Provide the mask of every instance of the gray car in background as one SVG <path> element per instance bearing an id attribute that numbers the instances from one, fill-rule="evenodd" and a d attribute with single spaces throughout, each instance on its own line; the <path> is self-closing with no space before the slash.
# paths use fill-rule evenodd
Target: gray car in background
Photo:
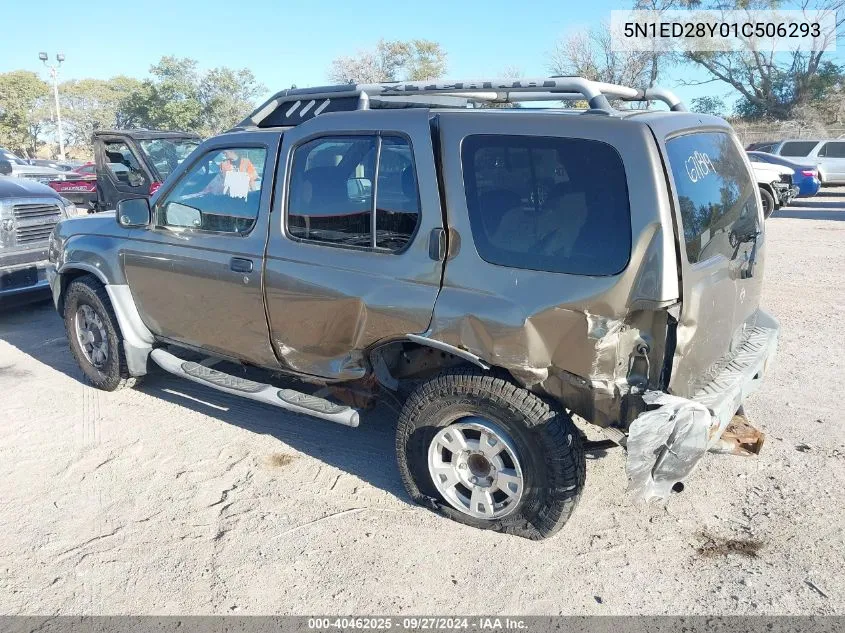
<path id="1" fill-rule="evenodd" d="M 0 306 L 5 306 L 10 300 L 36 296 L 40 292 L 47 296 L 48 282 L 46 277 L 47 251 L 49 237 L 56 224 L 67 216 L 70 209 L 65 200 L 49 187 L 30 180 L 0 175 Z"/>
<path id="2" fill-rule="evenodd" d="M 829 185 L 845 185 L 845 139 L 830 139 L 826 140 L 812 139 L 790 139 L 773 144 L 770 149 L 759 149 L 759 151 L 765 151 L 788 158 L 801 159 L 797 162 L 806 163 L 812 163 L 817 165 L 822 186 Z"/>
<path id="3" fill-rule="evenodd" d="M 0 161 L 7 162 L 9 167 L 4 167 L 0 174 L 20 178 L 24 178 L 36 181 L 42 183 L 46 183 L 53 180 L 60 180 L 65 178 L 66 172 L 49 166 L 41 165 L 34 165 L 30 164 L 7 149 L 0 147 Z"/>

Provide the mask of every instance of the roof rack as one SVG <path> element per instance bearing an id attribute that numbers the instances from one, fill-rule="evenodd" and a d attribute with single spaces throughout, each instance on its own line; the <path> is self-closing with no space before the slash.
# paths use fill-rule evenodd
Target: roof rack
<path id="1" fill-rule="evenodd" d="M 403 82 L 372 84 L 353 84 L 306 88 L 293 88 L 277 92 L 235 128 L 289 126 L 295 126 L 322 113 L 338 111 L 364 110 L 372 108 L 413 107 L 466 107 L 468 103 L 514 103 L 534 101 L 587 101 L 590 111 L 613 113 L 609 100 L 636 101 L 663 101 L 674 111 L 686 111 L 685 105 L 670 91 L 655 87 L 643 90 L 615 84 L 591 81 L 584 78 L 555 76 L 550 78 L 446 82 Z"/>

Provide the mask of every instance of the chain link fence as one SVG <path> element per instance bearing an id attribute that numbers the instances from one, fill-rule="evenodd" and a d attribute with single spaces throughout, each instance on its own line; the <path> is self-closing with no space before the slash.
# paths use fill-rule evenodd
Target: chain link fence
<path id="1" fill-rule="evenodd" d="M 756 142 L 774 142 L 786 139 L 845 139 L 845 127 L 839 126 L 828 126 L 810 123 L 803 121 L 794 120 L 790 121 L 780 121 L 758 122 L 751 123 L 738 121 L 731 122 L 744 147 Z"/>

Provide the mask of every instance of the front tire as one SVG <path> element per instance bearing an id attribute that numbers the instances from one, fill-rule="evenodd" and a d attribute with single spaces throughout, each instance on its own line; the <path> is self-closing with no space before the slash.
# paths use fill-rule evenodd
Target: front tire
<path id="1" fill-rule="evenodd" d="M 85 376 L 92 386 L 105 391 L 114 391 L 135 385 L 138 379 L 130 375 L 127 368 L 121 333 L 107 293 L 103 285 L 94 276 L 86 275 L 70 282 L 64 298 L 64 322 L 71 351 Z"/>
<path id="2" fill-rule="evenodd" d="M 569 415 L 562 409 L 515 385 L 505 378 L 471 369 L 455 369 L 443 373 L 419 386 L 408 399 L 399 418 L 396 445 L 398 464 L 403 483 L 413 500 L 461 523 L 536 540 L 552 536 L 567 522 L 577 504 L 584 486 L 586 463 L 580 437 Z"/>
<path id="3" fill-rule="evenodd" d="M 763 188 L 759 188 L 763 208 L 764 218 L 766 219 L 771 216 L 775 209 L 775 201 L 773 195 Z"/>

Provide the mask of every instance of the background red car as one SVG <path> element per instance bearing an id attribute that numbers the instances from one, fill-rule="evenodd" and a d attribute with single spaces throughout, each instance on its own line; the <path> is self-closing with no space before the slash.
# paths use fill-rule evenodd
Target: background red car
<path id="1" fill-rule="evenodd" d="M 96 163 L 88 162 L 79 167 L 66 173 L 65 180 L 57 180 L 46 183 L 58 193 L 72 202 L 78 207 L 93 212 L 96 206 L 97 196 L 97 186 Z"/>

